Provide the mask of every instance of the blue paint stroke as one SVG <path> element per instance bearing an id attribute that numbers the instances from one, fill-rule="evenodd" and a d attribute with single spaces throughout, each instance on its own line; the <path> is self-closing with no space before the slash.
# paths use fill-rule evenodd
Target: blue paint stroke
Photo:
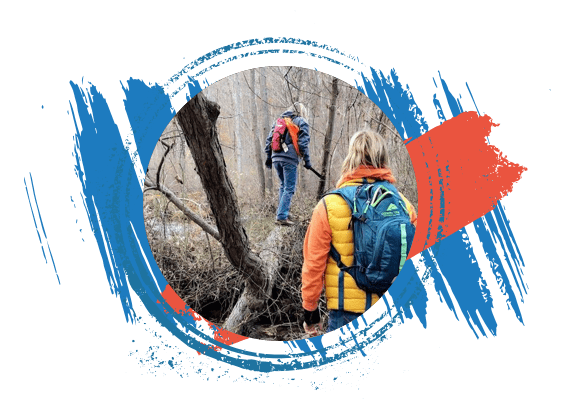
<path id="1" fill-rule="evenodd" d="M 395 70 L 391 69 L 390 76 L 386 78 L 381 71 L 377 71 L 371 67 L 371 79 L 362 73 L 361 77 L 363 81 L 364 87 L 358 84 L 356 87 L 363 93 L 367 95 L 388 117 L 395 127 L 404 127 L 404 138 L 411 137 L 417 137 L 429 130 L 428 126 L 407 85 L 404 89 Z"/>
<path id="2" fill-rule="evenodd" d="M 466 86 L 468 90 L 475 107 L 478 114 L 478 115 L 482 115 L 481 114 L 478 109 L 477 105 L 473 96 L 470 89 L 466 81 Z"/>
<path id="3" fill-rule="evenodd" d="M 437 111 L 437 115 L 440 122 L 440 124 L 441 124 L 446 121 L 446 119 L 444 115 L 443 110 L 439 101 L 437 98 L 437 94 L 434 94 L 433 97 L 433 103 Z"/>
<path id="4" fill-rule="evenodd" d="M 441 284 L 444 278 L 455 300 L 459 306 L 469 326 L 478 338 L 477 329 L 483 336 L 487 336 L 483 323 L 492 335 L 496 335 L 497 323 L 493 314 L 493 300 L 489 289 L 477 263 L 477 259 L 464 229 L 461 229 L 430 248 L 431 252 L 425 251 L 433 254 L 437 264 L 433 269 L 431 274 L 435 281 L 436 289 L 441 289 L 444 297 L 448 295 L 446 285 Z M 450 309 L 455 312 L 453 305 Z"/>
<path id="5" fill-rule="evenodd" d="M 126 277 L 126 268 L 117 257 L 125 248 L 122 236 L 123 230 L 119 219 L 123 210 L 121 206 L 125 201 L 119 195 L 119 188 L 134 179 L 130 174 L 134 172 L 132 164 L 122 142 L 118 128 L 114 122 L 105 99 L 93 86 L 85 92 L 72 82 L 70 83 L 74 95 L 78 116 L 70 104 L 76 130 L 74 155 L 76 160 L 75 170 L 83 186 L 83 202 L 86 209 L 92 231 L 99 247 L 111 292 L 120 298 L 126 319 L 133 322 L 135 315 L 132 305 Z M 140 186 L 136 183 L 130 187 L 140 190 Z M 90 107 L 93 115 L 88 112 Z"/>
<path id="6" fill-rule="evenodd" d="M 60 280 L 55 263 L 48 240 L 47 236 L 42 219 L 35 191 L 33 180 L 31 173 L 29 173 L 30 181 L 31 188 L 34 201 L 43 235 L 46 243 L 53 267 L 55 273 L 59 284 L 61 284 Z M 42 251 L 46 264 L 48 263 L 47 260 L 42 239 L 41 238 L 40 234 L 32 206 L 29 193 L 27 184 L 24 178 L 25 187 L 36 230 L 40 241 Z"/>
<path id="7" fill-rule="evenodd" d="M 446 236 L 443 233 L 443 224 L 445 221 L 445 199 L 444 180 L 440 166 L 437 160 L 438 167 L 437 169 L 438 173 L 439 195 L 439 216 L 438 221 L 439 223 L 436 236 L 436 239 L 441 240 Z M 448 183 L 447 182 L 445 186 L 448 187 Z"/>
<path id="8" fill-rule="evenodd" d="M 101 237 L 98 243 L 105 265 L 107 257 L 112 274 L 118 274 L 120 266 L 125 274 L 120 280 L 127 280 L 154 318 L 185 343 L 203 354 L 246 369 L 262 371 L 302 369 L 338 360 L 360 351 L 371 343 L 386 339 L 390 328 L 416 315 L 423 326 L 427 325 L 426 314 L 427 294 L 424 284 L 433 279 L 437 291 L 456 316 L 455 305 L 459 305 L 471 329 L 477 329 L 485 336 L 481 321 L 494 336 L 497 325 L 492 313 L 491 293 L 485 285 L 468 242 L 462 231 L 445 239 L 430 250 L 424 257 L 429 264 L 420 281 L 411 262 L 406 265 L 383 300 L 387 309 L 371 325 L 350 335 L 340 330 L 339 344 L 325 347 L 321 337 L 285 343 L 292 349 L 305 349 L 303 354 L 279 354 L 269 355 L 251 352 L 224 345 L 196 329 L 190 313 L 176 313 L 167 304 L 160 294 L 167 284 L 154 262 L 147 242 L 139 239 L 145 237 L 141 207 L 142 193 L 136 179 L 131 161 L 122 144 L 104 99 L 93 87 L 85 93 L 72 83 L 82 128 L 81 134 L 76 123 L 77 155 L 77 172 L 83 183 L 86 197 L 92 196 L 92 203 L 87 199 L 85 204 L 96 237 L 98 233 L 94 226 L 98 209 L 104 209 L 99 220 Z M 162 130 L 173 116 L 168 98 L 158 85 L 144 89 L 142 82 L 130 80 L 127 87 L 125 104 L 134 133 L 143 167 L 147 167 L 151 153 Z M 372 79 L 362 74 L 366 94 L 386 113 L 394 125 L 403 129 L 404 137 L 416 137 L 426 132 L 428 127 L 407 86 L 403 88 L 395 71 L 387 78 L 372 68 Z M 351 68 L 331 58 L 312 53 L 293 50 L 284 50 L 280 53 L 304 54 Z M 255 54 L 277 53 L 281 50 L 240 54 L 217 63 L 210 68 Z M 199 92 L 199 85 L 190 76 L 180 90 L 187 85 L 192 96 Z M 165 85 L 170 85 L 197 66 L 191 64 Z M 261 43 L 257 41 L 233 44 L 227 51 Z M 128 293 L 119 292 L 124 304 L 131 310 Z M 150 102 L 147 108 L 132 102 L 143 98 Z M 142 121 L 142 112 L 155 118 L 152 125 L 147 121 Z M 216 50 L 213 55 L 206 55 L 201 59 L 206 61 L 226 51 Z M 106 139 L 97 135 L 115 128 L 115 132 Z M 90 142 L 101 151 L 91 154 Z M 465 281 L 460 281 L 460 273 L 468 271 Z M 93 121 L 87 110 L 88 101 L 92 109 Z M 85 174 L 81 174 L 79 162 L 84 164 Z M 321 362 L 310 359 L 319 354 Z M 455 101 L 456 109 L 461 112 L 460 104 Z M 110 172 L 100 175 L 97 170 Z M 448 87 L 442 79 L 444 90 Z M 176 323 L 184 326 L 182 331 Z"/>
<path id="9" fill-rule="evenodd" d="M 505 237 L 498 228 L 494 215 L 495 212 L 490 212 L 480 219 L 474 222 L 475 229 L 483 245 L 485 254 L 490 264 L 491 269 L 497 280 L 501 293 L 506 299 L 508 309 L 513 310 L 518 320 L 523 324 L 523 321 L 516 297 L 509 278 L 505 272 L 502 259 L 496 248 L 495 244 L 499 243 L 503 249 L 503 258 L 510 268 L 522 302 L 523 298 L 522 288 L 526 292 L 525 286 L 521 278 L 512 265 L 515 260 L 508 252 L 505 248 Z"/>
<path id="10" fill-rule="evenodd" d="M 461 113 L 463 112 L 458 100 L 456 100 L 449 90 L 446 83 L 439 72 L 438 71 L 441 82 L 443 88 L 446 96 L 449 107 L 452 113 L 452 116 L 455 117 Z"/>
<path id="11" fill-rule="evenodd" d="M 34 213 L 31 202 L 30 197 L 28 190 L 28 186 L 27 185 L 26 180 L 24 177 L 24 182 L 27 196 L 31 211 L 34 223 L 43 254 L 46 263 L 47 265 L 47 260 L 42 241 Z"/>

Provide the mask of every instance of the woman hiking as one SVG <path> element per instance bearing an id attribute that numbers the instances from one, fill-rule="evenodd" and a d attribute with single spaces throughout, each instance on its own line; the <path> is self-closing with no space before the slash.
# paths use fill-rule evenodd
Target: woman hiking
<path id="1" fill-rule="evenodd" d="M 380 298 L 374 293 L 368 294 L 357 286 L 356 281 L 345 271 L 342 281 L 339 277 L 340 270 L 330 251 L 332 244 L 339 255 L 343 264 L 350 267 L 354 262 L 354 248 L 353 231 L 351 227 L 352 211 L 346 201 L 339 194 L 327 194 L 315 207 L 304 241 L 303 251 L 304 259 L 302 271 L 302 305 L 304 309 L 304 328 L 307 334 L 314 336 L 322 333 L 318 302 L 325 287 L 328 313 L 328 323 L 327 332 L 337 329 L 358 317 Z M 363 130 L 354 134 L 351 139 L 348 154 L 342 165 L 341 177 L 337 183 L 337 188 L 348 186 L 359 186 L 380 181 L 387 181 L 392 184 L 396 181 L 389 167 L 389 157 L 386 151 L 383 138 L 374 131 Z M 399 192 L 412 225 L 416 226 L 417 216 L 413 205 Z M 339 284 L 343 284 L 343 290 L 339 290 Z"/>
<path id="2" fill-rule="evenodd" d="M 295 192 L 297 177 L 297 168 L 299 161 L 303 158 L 305 169 L 311 169 L 311 164 L 308 147 L 310 139 L 309 128 L 307 121 L 307 111 L 304 105 L 300 103 L 296 103 L 278 118 L 266 140 L 265 152 L 267 157 L 265 164 L 269 170 L 274 166 L 280 182 L 279 193 L 279 201 L 276 216 L 276 224 L 290 226 L 294 223 L 289 217 L 292 196 Z M 283 127 L 284 135 L 280 135 L 279 129 Z"/>

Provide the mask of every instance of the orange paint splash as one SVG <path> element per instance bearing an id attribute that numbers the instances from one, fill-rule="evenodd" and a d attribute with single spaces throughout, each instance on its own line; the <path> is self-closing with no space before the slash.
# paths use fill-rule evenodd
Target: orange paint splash
<path id="1" fill-rule="evenodd" d="M 464 112 L 428 132 L 412 141 L 406 142 L 412 161 L 417 181 L 418 191 L 418 224 L 409 258 L 417 254 L 489 212 L 497 205 L 497 201 L 507 195 L 527 168 L 509 161 L 496 147 L 488 144 L 487 140 L 492 128 L 496 126 L 488 115 L 479 116 L 476 112 Z"/>
<path id="2" fill-rule="evenodd" d="M 177 313 L 181 315 L 191 315 L 195 321 L 205 321 L 214 332 L 213 338 L 220 343 L 227 345 L 232 345 L 248 338 L 225 330 L 206 320 L 200 315 L 188 306 L 176 293 L 169 284 L 168 284 L 162 294 L 162 296 L 170 307 Z M 213 350 L 221 350 L 221 347 L 213 346 Z"/>

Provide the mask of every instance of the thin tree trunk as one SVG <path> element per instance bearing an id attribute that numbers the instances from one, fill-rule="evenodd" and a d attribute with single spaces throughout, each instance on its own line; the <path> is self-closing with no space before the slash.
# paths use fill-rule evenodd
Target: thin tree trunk
<path id="1" fill-rule="evenodd" d="M 242 155 L 243 153 L 242 146 L 243 148 L 242 141 L 240 130 L 241 130 L 240 118 L 242 118 L 241 107 L 240 87 L 239 82 L 239 73 L 234 74 L 234 93 L 233 91 L 235 114 L 235 131 L 234 131 L 236 142 L 236 153 L 237 163 L 236 167 L 238 175 L 238 179 L 240 179 L 242 171 Z"/>
<path id="2" fill-rule="evenodd" d="M 253 93 L 251 105 L 252 121 L 252 133 L 254 152 L 258 174 L 260 189 L 260 196 L 263 203 L 265 200 L 265 183 L 264 166 L 262 158 L 263 153 L 263 149 L 258 138 L 258 129 L 257 131 L 258 124 L 256 99 L 257 99 L 255 91 L 256 87 L 255 69 L 251 69 L 250 72 L 252 89 Z"/>
<path id="3" fill-rule="evenodd" d="M 262 150 L 266 149 L 265 148 L 265 142 L 270 131 L 271 130 L 268 100 L 268 94 L 266 74 L 266 68 L 264 67 L 260 69 L 260 93 L 262 100 L 262 104 L 263 112 L 262 110 L 263 121 L 262 125 L 263 129 L 263 141 Z M 273 196 L 273 177 L 272 170 L 266 170 L 266 188 L 270 196 Z"/>
<path id="4" fill-rule="evenodd" d="M 321 171 L 324 179 L 320 179 L 318 189 L 316 196 L 319 201 L 324 192 L 326 181 L 327 170 L 331 151 L 331 147 L 335 118 L 336 102 L 338 94 L 338 79 L 334 77 L 332 79 L 332 87 L 330 104 L 328 118 L 327 128 L 324 140 L 323 157 Z"/>

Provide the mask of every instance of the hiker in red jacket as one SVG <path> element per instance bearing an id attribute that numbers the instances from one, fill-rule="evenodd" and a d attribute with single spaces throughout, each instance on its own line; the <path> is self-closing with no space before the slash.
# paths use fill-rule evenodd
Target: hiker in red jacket
<path id="1" fill-rule="evenodd" d="M 276 216 L 276 223 L 282 225 L 290 226 L 294 224 L 292 220 L 288 217 L 291 204 L 292 197 L 295 192 L 297 177 L 297 167 L 302 158 L 304 161 L 304 167 L 308 169 L 312 168 L 310 159 L 308 147 L 310 139 L 309 130 L 309 126 L 307 122 L 307 111 L 304 105 L 300 103 L 296 103 L 281 115 L 280 119 L 290 119 L 295 131 L 289 130 L 285 130 L 285 140 L 280 150 L 273 150 L 272 145 L 272 141 L 278 122 L 285 123 L 285 121 L 276 121 L 266 140 L 265 152 L 267 157 L 265 164 L 268 169 L 271 169 L 273 164 L 280 182 L 279 193 L 279 201 Z M 296 140 L 292 139 L 292 134 L 297 131 Z"/>
<path id="2" fill-rule="evenodd" d="M 370 298 L 366 292 L 358 287 L 355 281 L 348 273 L 344 273 L 343 281 L 339 280 L 340 269 L 330 254 L 331 244 L 341 256 L 341 261 L 347 266 L 352 265 L 354 249 L 353 232 L 350 228 L 352 211 L 344 199 L 338 194 L 327 194 L 315 207 L 305 238 L 303 247 L 304 261 L 302 272 L 302 296 L 304 312 L 304 330 L 312 336 L 322 333 L 318 302 L 324 287 L 329 311 L 327 332 L 341 327 L 359 316 L 379 299 L 378 294 L 370 293 Z M 389 158 L 385 148 L 384 139 L 374 131 L 359 131 L 351 138 L 348 154 L 344 161 L 337 187 L 360 185 L 377 181 L 387 181 L 393 184 L 396 181 L 389 167 Z M 415 226 L 417 222 L 417 216 L 413 206 L 403 195 L 399 193 L 405 204 L 411 223 Z M 339 288 L 343 282 L 343 290 Z"/>

